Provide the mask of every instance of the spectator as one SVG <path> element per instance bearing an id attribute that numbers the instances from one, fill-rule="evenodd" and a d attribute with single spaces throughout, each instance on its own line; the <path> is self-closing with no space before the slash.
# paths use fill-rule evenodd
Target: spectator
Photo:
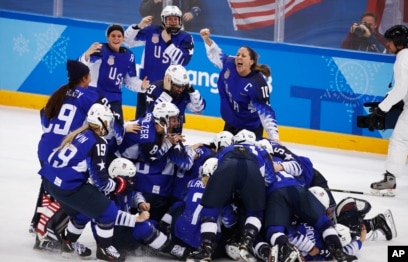
<path id="1" fill-rule="evenodd" d="M 279 135 L 274 111 L 270 104 L 270 92 L 271 88 L 266 82 L 265 77 L 269 77 L 271 74 L 269 67 L 263 64 L 258 64 L 258 54 L 251 48 L 247 46 L 243 46 L 238 49 L 236 57 L 226 55 L 210 37 L 210 29 L 204 28 L 200 32 L 205 44 L 208 59 L 216 66 L 221 69 L 217 85 L 220 96 L 221 107 L 221 116 L 225 123 L 224 130 L 229 131 L 234 134 L 243 129 L 250 130 L 256 134 L 257 139 L 262 138 L 264 127 L 268 134 L 269 138 L 275 140 L 279 140 Z"/>
<path id="2" fill-rule="evenodd" d="M 149 16 L 153 16 L 153 24 L 160 25 L 162 20 L 161 17 L 161 13 L 164 7 L 168 5 L 173 5 L 178 7 L 181 9 L 183 16 L 182 14 L 183 29 L 187 31 L 195 31 L 192 23 L 195 18 L 201 13 L 201 5 L 199 0 L 155 0 L 142 0 L 139 9 L 140 14 L 142 17 Z"/>
<path id="3" fill-rule="evenodd" d="M 161 19 L 162 25 L 152 25 L 153 16 L 144 16 L 139 24 L 134 24 L 127 28 L 125 32 L 125 44 L 130 47 L 144 46 L 143 59 L 141 63 L 142 67 L 140 73 L 140 78 L 146 78 L 151 82 L 162 80 L 169 65 L 181 65 L 186 66 L 189 62 L 194 52 L 194 44 L 192 36 L 181 29 L 182 23 L 182 14 L 180 10 L 177 6 L 168 6 L 161 12 Z M 146 111 L 146 94 L 139 93 L 137 99 L 137 104 L 136 119 L 141 117 Z"/>
<path id="4" fill-rule="evenodd" d="M 370 12 L 366 12 L 361 15 L 360 20 L 360 24 L 354 22 L 351 26 L 348 34 L 341 44 L 341 48 L 348 49 L 380 53 L 386 53 L 385 44 L 385 38 L 378 31 L 377 17 L 374 13 Z"/>

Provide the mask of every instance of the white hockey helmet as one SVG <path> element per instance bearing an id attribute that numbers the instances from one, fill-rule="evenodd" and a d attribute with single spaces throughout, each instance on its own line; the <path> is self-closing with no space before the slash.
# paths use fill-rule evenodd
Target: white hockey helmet
<path id="1" fill-rule="evenodd" d="M 212 176 L 214 172 L 217 168 L 218 164 L 218 159 L 214 157 L 210 157 L 212 158 L 208 158 L 203 164 L 199 170 L 200 177 L 207 176 Z"/>
<path id="2" fill-rule="evenodd" d="M 111 110 L 106 106 L 98 103 L 94 103 L 88 111 L 86 121 L 91 124 L 99 126 L 101 131 L 101 136 L 107 136 L 112 129 L 113 127 L 114 120 L 114 116 Z"/>
<path id="3" fill-rule="evenodd" d="M 329 208 L 330 204 L 330 200 L 328 194 L 324 188 L 317 186 L 312 186 L 314 187 L 310 187 L 308 190 L 313 193 L 313 194 L 320 202 L 325 208 L 326 210 Z"/>
<path id="4" fill-rule="evenodd" d="M 108 170 L 110 177 L 113 178 L 117 176 L 132 177 L 134 177 L 136 173 L 136 166 L 129 160 L 125 158 L 120 157 L 115 159 L 110 163 Z"/>
<path id="5" fill-rule="evenodd" d="M 152 113 L 155 120 L 155 122 L 164 128 L 164 127 L 169 125 L 169 119 L 172 117 L 178 116 L 180 112 L 177 106 L 170 102 L 161 102 L 155 105 Z M 165 124 L 165 126 L 162 125 L 163 121 Z"/>
<path id="6" fill-rule="evenodd" d="M 168 5 L 162 10 L 161 15 L 161 19 L 162 25 L 167 31 L 168 32 L 172 34 L 178 34 L 182 27 L 182 13 L 180 9 L 176 6 L 172 5 Z M 179 18 L 179 22 L 178 26 L 168 26 L 166 23 L 166 18 L 170 16 L 175 16 Z"/>
<path id="7" fill-rule="evenodd" d="M 255 144 L 256 140 L 256 136 L 255 133 L 246 129 L 243 129 L 233 136 L 232 140 L 233 144 Z"/>
<path id="8" fill-rule="evenodd" d="M 269 155 L 270 154 L 273 154 L 273 148 L 270 140 L 266 139 L 262 139 L 257 141 L 256 140 L 256 145 L 261 148 L 267 151 Z"/>
<path id="9" fill-rule="evenodd" d="M 349 244 L 352 240 L 352 239 L 349 227 L 346 226 L 342 224 L 338 223 L 336 225 L 335 223 L 335 228 L 339 237 L 340 240 L 343 247 Z"/>
<path id="10" fill-rule="evenodd" d="M 175 85 L 186 87 L 190 85 L 190 81 L 188 76 L 187 71 L 182 65 L 170 65 L 167 69 L 165 73 L 167 76 L 167 74 L 171 76 L 172 85 L 173 84 L 177 84 Z"/>
<path id="11" fill-rule="evenodd" d="M 226 147 L 232 144 L 232 141 L 233 135 L 231 132 L 227 131 L 221 131 L 215 136 L 213 142 L 215 146 L 216 151 L 218 151 L 222 148 L 220 147 Z"/>

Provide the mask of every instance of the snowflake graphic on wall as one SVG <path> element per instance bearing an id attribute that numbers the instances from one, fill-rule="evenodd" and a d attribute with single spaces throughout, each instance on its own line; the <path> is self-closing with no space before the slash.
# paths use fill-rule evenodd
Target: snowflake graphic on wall
<path id="1" fill-rule="evenodd" d="M 28 46 L 29 40 L 25 38 L 21 33 L 18 37 L 13 38 L 13 42 L 14 42 L 13 46 L 13 50 L 15 51 L 21 56 L 25 53 L 29 52 L 29 50 Z"/>
<path id="2" fill-rule="evenodd" d="M 323 97 L 343 103 L 347 108 L 347 112 L 349 116 L 349 121 L 352 122 L 356 108 L 362 107 L 369 97 L 368 95 L 374 94 L 373 83 L 375 74 L 380 70 L 379 66 L 373 63 L 367 62 L 359 63 L 355 61 L 344 61 L 336 63 L 332 57 L 323 57 L 330 69 L 332 79 Z"/>
<path id="3" fill-rule="evenodd" d="M 67 57 L 67 48 L 69 37 L 63 36 L 58 33 L 55 26 L 51 25 L 44 33 L 35 34 L 37 45 L 37 50 L 34 59 L 40 60 L 45 64 L 48 69 L 51 74 L 59 64 L 65 64 Z M 57 39 L 53 45 L 50 49 L 48 49 L 49 43 Z"/>

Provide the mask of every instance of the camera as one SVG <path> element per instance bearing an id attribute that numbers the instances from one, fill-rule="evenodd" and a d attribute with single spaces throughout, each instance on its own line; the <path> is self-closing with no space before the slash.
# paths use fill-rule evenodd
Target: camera
<path id="1" fill-rule="evenodd" d="M 400 102 L 394 105 L 384 116 L 380 116 L 372 113 L 364 116 L 363 115 L 357 116 L 356 123 L 358 128 L 367 128 L 371 131 L 378 130 L 394 129 L 395 125 L 404 107 L 404 102 L 400 100 Z M 364 107 L 369 107 L 371 112 L 373 108 L 378 107 L 379 102 L 368 102 L 364 103 Z"/>
<path id="2" fill-rule="evenodd" d="M 359 37 L 362 37 L 364 35 L 365 31 L 365 29 L 361 26 L 364 26 L 368 28 L 369 29 L 370 29 L 369 25 L 366 23 L 362 23 L 354 29 L 354 34 Z"/>
<path id="3" fill-rule="evenodd" d="M 377 117 L 371 114 L 370 114 L 366 116 L 357 116 L 357 127 L 360 128 L 367 128 L 371 131 L 378 130 L 384 130 L 385 128 L 385 123 L 384 118 Z"/>

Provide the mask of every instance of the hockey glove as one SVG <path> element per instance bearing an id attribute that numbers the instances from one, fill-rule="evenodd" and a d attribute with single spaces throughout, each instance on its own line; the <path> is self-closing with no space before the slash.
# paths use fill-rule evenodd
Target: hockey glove
<path id="1" fill-rule="evenodd" d="M 378 107 L 373 107 L 368 110 L 371 112 L 368 116 L 368 128 L 370 131 L 379 130 L 384 130 L 385 128 L 385 112 L 384 112 Z"/>
<path id="2" fill-rule="evenodd" d="M 189 85 L 186 89 L 187 92 L 189 93 L 193 93 L 195 90 L 193 86 L 194 85 L 189 84 Z"/>

